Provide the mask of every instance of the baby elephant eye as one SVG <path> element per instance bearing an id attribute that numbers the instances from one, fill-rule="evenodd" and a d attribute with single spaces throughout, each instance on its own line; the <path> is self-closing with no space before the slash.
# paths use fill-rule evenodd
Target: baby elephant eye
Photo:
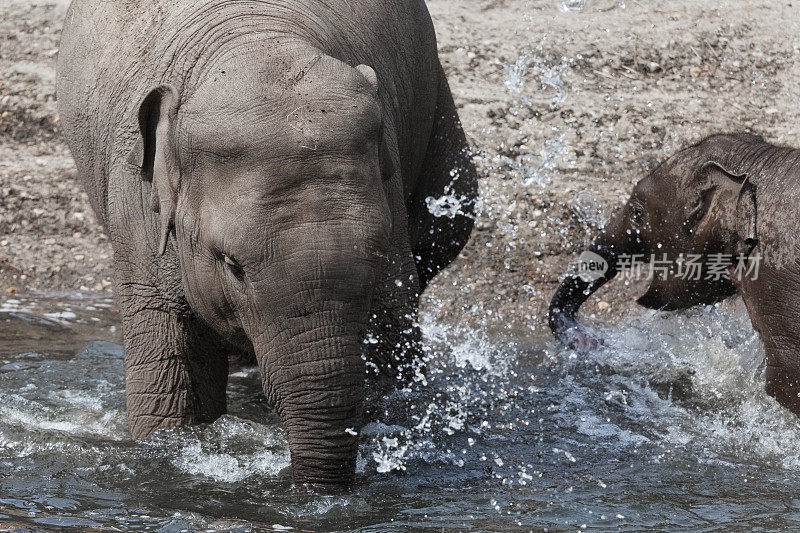
<path id="1" fill-rule="evenodd" d="M 638 226 L 641 224 L 643 217 L 643 210 L 642 206 L 636 203 L 631 203 L 631 220 L 634 226 Z"/>
<path id="2" fill-rule="evenodd" d="M 225 254 L 223 257 L 225 263 L 230 271 L 237 279 L 241 279 L 244 275 L 244 271 L 241 266 L 236 259 L 232 256 Z"/>

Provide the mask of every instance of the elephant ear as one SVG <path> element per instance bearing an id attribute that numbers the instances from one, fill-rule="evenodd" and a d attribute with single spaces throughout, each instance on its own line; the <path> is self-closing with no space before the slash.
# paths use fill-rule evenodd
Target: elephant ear
<path id="1" fill-rule="evenodd" d="M 384 117 L 381 129 L 381 142 L 379 154 L 382 176 L 384 180 L 390 180 L 394 175 L 396 170 L 392 156 L 391 146 L 396 146 L 396 140 L 394 137 L 394 129 L 386 126 L 386 117 Z M 364 64 L 359 64 L 356 68 L 369 83 L 378 95 L 380 91 L 377 75 L 373 68 Z"/>
<path id="2" fill-rule="evenodd" d="M 711 170 L 715 170 L 722 174 L 723 178 L 729 182 L 728 184 L 738 188 L 735 210 L 735 230 L 738 240 L 735 244 L 734 253 L 738 256 L 747 257 L 758 243 L 757 230 L 757 216 L 756 187 L 746 173 L 734 173 L 721 163 L 714 161 L 708 161 L 703 167 Z"/>
<path id="3" fill-rule="evenodd" d="M 166 84 L 151 89 L 140 104 L 138 119 L 140 136 L 130 157 L 129 162 L 139 168 L 142 181 L 152 182 L 150 204 L 153 211 L 160 214 L 160 238 L 158 246 L 158 256 L 164 255 L 169 235 L 173 227 L 176 202 L 180 176 L 174 132 L 179 101 L 178 93 L 174 86 Z"/>

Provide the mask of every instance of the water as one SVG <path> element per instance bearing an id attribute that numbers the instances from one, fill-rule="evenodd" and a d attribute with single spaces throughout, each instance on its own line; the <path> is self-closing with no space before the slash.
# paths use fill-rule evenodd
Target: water
<path id="1" fill-rule="evenodd" d="M 426 380 L 385 398 L 372 400 L 378 418 L 366 427 L 360 448 L 357 488 L 349 494 L 319 498 L 292 489 L 285 433 L 265 406 L 255 369 L 237 370 L 230 379 L 230 413 L 211 425 L 165 431 L 141 442 L 130 442 L 125 426 L 122 358 L 112 301 L 61 298 L 0 302 L 0 524 L 22 524 L 28 527 L 157 531 L 276 531 L 291 530 L 390 531 L 470 528 L 489 531 L 671 528 L 701 531 L 730 527 L 792 528 L 800 526 L 800 422 L 763 393 L 762 348 L 739 302 L 679 315 L 637 311 L 620 325 L 593 325 L 606 340 L 606 347 L 587 357 L 555 347 L 548 335 L 524 334 L 499 336 L 484 329 L 425 323 L 430 368 Z"/>
<path id="2" fill-rule="evenodd" d="M 565 0 L 558 4 L 558 9 L 562 12 L 575 11 L 579 11 L 583 9 L 586 4 L 586 0 Z"/>

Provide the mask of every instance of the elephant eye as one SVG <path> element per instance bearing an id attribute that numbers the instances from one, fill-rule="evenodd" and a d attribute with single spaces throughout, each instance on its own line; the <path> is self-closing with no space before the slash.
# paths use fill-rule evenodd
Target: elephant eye
<path id="1" fill-rule="evenodd" d="M 236 259 L 231 255 L 223 254 L 223 260 L 227 267 L 230 272 L 239 280 L 243 279 L 244 275 L 244 270 Z"/>
<path id="2" fill-rule="evenodd" d="M 642 205 L 636 202 L 632 202 L 630 205 L 631 209 L 631 219 L 633 226 L 638 227 L 641 225 L 644 213 Z"/>

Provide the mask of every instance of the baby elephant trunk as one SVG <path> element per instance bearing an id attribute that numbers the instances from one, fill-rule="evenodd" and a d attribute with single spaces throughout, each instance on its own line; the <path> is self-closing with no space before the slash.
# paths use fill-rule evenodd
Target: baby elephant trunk
<path id="1" fill-rule="evenodd" d="M 586 343 L 593 344 L 590 338 L 586 335 L 577 322 L 576 315 L 582 304 L 595 292 L 608 281 L 616 276 L 619 257 L 624 254 L 638 254 L 641 246 L 635 232 L 631 231 L 626 219 L 618 215 L 581 256 L 579 261 L 562 282 L 554 294 L 549 307 L 549 325 L 555 336 L 561 343 L 573 348 L 587 347 Z"/>
<path id="2" fill-rule="evenodd" d="M 576 314 L 584 302 L 605 283 L 616 275 L 616 255 L 596 242 L 580 257 L 585 262 L 601 263 L 604 269 L 591 271 L 587 269 L 579 274 L 571 272 L 564 279 L 553 296 L 549 308 L 548 322 L 551 329 L 559 341 L 569 344 L 564 337 L 567 331 L 577 326 Z M 596 275 L 591 274 L 596 271 Z"/>
<path id="3" fill-rule="evenodd" d="M 271 377 L 278 399 L 276 403 L 277 411 L 287 430 L 295 484 L 315 487 L 324 490 L 353 485 L 358 445 L 358 433 L 362 425 L 365 368 L 354 339 L 337 336 L 328 340 L 316 354 L 307 354 L 306 362 L 287 366 L 274 372 Z"/>
<path id="4" fill-rule="evenodd" d="M 315 487 L 323 491 L 351 485 L 354 479 L 358 442 L 358 433 L 361 428 L 366 374 L 362 356 L 376 274 L 376 264 L 362 254 L 333 251 L 297 253 L 295 259 L 305 267 L 287 265 L 282 284 L 270 284 L 260 308 L 280 310 L 261 319 L 260 334 L 252 341 L 261 370 L 265 393 L 287 429 L 295 484 Z"/>

